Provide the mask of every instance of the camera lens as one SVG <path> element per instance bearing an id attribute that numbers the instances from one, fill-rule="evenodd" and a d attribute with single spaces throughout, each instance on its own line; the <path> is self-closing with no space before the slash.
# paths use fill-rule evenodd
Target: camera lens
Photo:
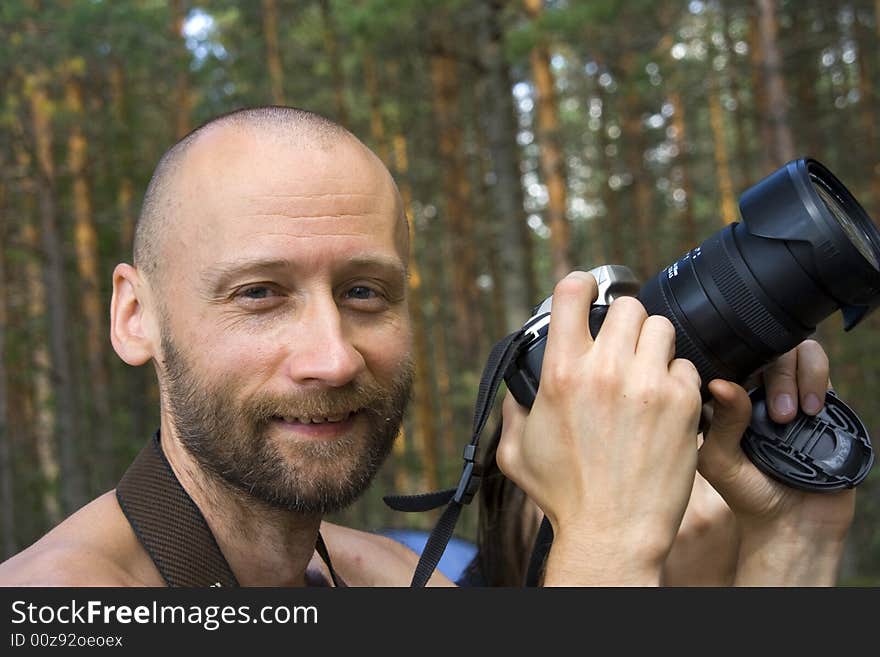
<path id="1" fill-rule="evenodd" d="M 849 239 L 862 256 L 871 263 L 874 268 L 880 270 L 876 252 L 877 247 L 873 245 L 867 232 L 859 225 L 857 217 L 852 217 L 845 209 L 842 202 L 834 196 L 831 190 L 827 188 L 818 177 L 811 173 L 810 181 L 828 210 L 838 223 Z"/>
<path id="2" fill-rule="evenodd" d="M 709 399 L 708 383 L 717 378 L 743 383 L 770 360 L 789 351 L 811 334 L 819 322 L 841 309 L 846 331 L 854 327 L 880 303 L 880 231 L 855 198 L 827 168 L 811 158 L 792 161 L 744 192 L 740 198 L 742 222 L 729 224 L 645 282 L 636 295 L 650 315 L 663 315 L 673 323 L 676 335 L 676 357 L 690 360 L 701 374 L 703 399 Z M 872 467 L 873 451 L 866 431 L 856 416 L 826 395 L 826 409 L 819 419 L 801 415 L 779 435 L 773 422 L 758 423 L 755 416 L 743 441 L 743 449 L 760 469 L 791 486 L 808 490 L 836 490 L 858 484 Z M 524 328 L 533 336 L 504 376 L 509 390 L 520 404 L 530 408 L 537 394 L 551 307 L 547 300 Z M 608 306 L 599 304 L 590 309 L 589 329 L 593 337 L 598 334 Z"/>
<path id="3" fill-rule="evenodd" d="M 741 382 L 772 359 L 790 350 L 814 331 L 817 324 L 840 308 L 848 330 L 880 302 L 880 231 L 844 185 L 820 163 L 810 159 L 792 161 L 742 194 L 740 206 L 743 221 L 726 226 L 645 283 L 637 295 L 650 314 L 662 314 L 672 321 L 676 329 L 676 355 L 693 361 L 702 377 L 706 397 L 708 382 L 716 377 Z"/>

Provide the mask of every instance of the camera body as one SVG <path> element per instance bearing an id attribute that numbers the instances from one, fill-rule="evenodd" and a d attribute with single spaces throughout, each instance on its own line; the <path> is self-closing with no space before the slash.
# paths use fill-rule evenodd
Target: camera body
<path id="1" fill-rule="evenodd" d="M 520 354 L 505 376 L 505 384 L 519 404 L 530 409 L 537 393 L 552 308 L 552 294 L 534 309 L 531 317 L 524 323 L 523 330 L 530 336 Z M 589 322 L 591 335 L 595 337 L 613 300 L 621 296 L 637 296 L 640 286 L 638 279 L 628 267 L 621 265 L 602 265 L 589 270 L 598 283 L 598 295 L 590 310 Z"/>

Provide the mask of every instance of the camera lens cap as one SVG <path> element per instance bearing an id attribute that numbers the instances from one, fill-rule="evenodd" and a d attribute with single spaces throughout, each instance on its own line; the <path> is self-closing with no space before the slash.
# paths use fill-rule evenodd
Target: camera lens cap
<path id="1" fill-rule="evenodd" d="M 741 441 L 742 448 L 753 463 L 764 473 L 791 487 L 807 491 L 829 492 L 855 487 L 866 477 L 874 462 L 874 455 L 867 429 L 857 414 L 832 391 L 826 392 L 824 408 L 814 417 L 801 412 L 788 424 L 777 424 L 770 419 L 763 385 L 751 391 L 752 419 Z"/>

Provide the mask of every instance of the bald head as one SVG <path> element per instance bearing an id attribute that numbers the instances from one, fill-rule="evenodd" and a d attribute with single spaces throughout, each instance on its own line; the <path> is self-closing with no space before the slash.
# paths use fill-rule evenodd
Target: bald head
<path id="1" fill-rule="evenodd" d="M 146 191 L 141 211 L 135 228 L 133 250 L 134 264 L 147 278 L 156 282 L 162 277 L 163 269 L 164 244 L 188 210 L 183 202 L 182 181 L 193 151 L 205 142 L 210 142 L 214 133 L 232 131 L 247 139 L 264 141 L 268 138 L 274 146 L 292 150 L 315 149 L 325 151 L 345 143 L 365 152 L 390 177 L 379 160 L 348 130 L 327 118 L 312 112 L 291 107 L 268 106 L 243 109 L 219 116 L 197 128 L 168 149 L 158 163 Z M 408 230 L 396 187 L 391 183 L 404 235 L 408 238 Z M 252 169 L 248 174 L 258 176 L 263 173 L 258 169 Z"/>

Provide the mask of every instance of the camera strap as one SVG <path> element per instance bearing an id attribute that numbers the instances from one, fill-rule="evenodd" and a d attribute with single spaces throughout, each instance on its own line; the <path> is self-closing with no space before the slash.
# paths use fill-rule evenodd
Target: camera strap
<path id="1" fill-rule="evenodd" d="M 168 586 L 173 587 L 239 587 L 239 583 L 219 547 L 201 511 L 180 483 L 161 449 L 158 431 L 131 464 L 116 487 L 116 497 L 123 512 L 134 532 Z M 319 532 L 316 541 L 316 551 L 327 567 L 334 585 L 341 588 L 345 584 L 332 567 L 329 553 Z M 312 584 L 307 572 L 307 585 Z"/>
<path id="2" fill-rule="evenodd" d="M 464 465 L 457 487 L 435 492 L 413 495 L 392 495 L 382 498 L 391 509 L 407 512 L 422 512 L 448 505 L 432 531 L 422 552 L 411 583 L 412 588 L 425 586 L 438 564 L 453 533 L 463 506 L 471 502 L 479 488 L 481 477 L 480 467 L 475 458 L 480 437 L 491 414 L 497 392 L 505 373 L 522 348 L 532 338 L 529 333 L 521 329 L 504 338 L 492 348 L 482 375 L 475 407 L 471 439 L 463 451 Z"/>

